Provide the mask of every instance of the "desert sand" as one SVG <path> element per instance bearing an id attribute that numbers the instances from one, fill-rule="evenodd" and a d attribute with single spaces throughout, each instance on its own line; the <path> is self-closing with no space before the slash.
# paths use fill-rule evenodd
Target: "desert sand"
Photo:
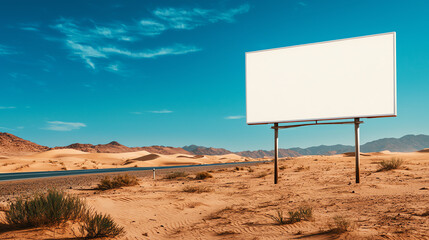
<path id="1" fill-rule="evenodd" d="M 19 172 L 48 171 L 70 170 L 89 169 L 114 168 L 141 167 L 166 166 L 173 165 L 193 165 L 245 161 L 250 159 L 233 154 L 213 156 L 199 155 L 177 154 L 167 155 L 150 153 L 146 151 L 142 151 L 119 153 L 90 153 L 72 149 L 57 149 L 36 153 L 8 155 L 0 156 L 0 173 Z"/>
<path id="2" fill-rule="evenodd" d="M 79 195 L 98 211 L 111 215 L 119 225 L 125 227 L 126 233 L 118 239 L 429 239 L 429 152 L 401 153 L 368 153 L 361 157 L 361 184 L 354 184 L 354 157 L 347 157 L 343 155 L 329 156 L 306 156 L 280 161 L 280 183 L 273 185 L 272 163 L 262 164 L 237 169 L 234 167 L 211 170 L 213 178 L 202 180 L 192 180 L 193 173 L 187 178 L 174 180 L 158 179 L 154 180 L 149 176 L 139 178 L 140 182 L 138 186 L 126 187 L 116 190 L 100 191 L 88 189 L 88 187 L 74 187 L 66 192 Z M 72 225 L 64 228 L 17 230 L 0 233 L 0 239 L 73 239 Z M 304 205 L 313 207 L 313 220 L 278 226 L 267 214 L 275 214 L 278 210 L 283 211 L 286 216 L 288 212 Z M 352 224 L 352 230 L 340 234 L 329 231 L 333 225 L 333 217 L 340 215 Z M 388 171 L 378 171 L 378 162 L 395 157 L 400 158 L 405 162 L 399 169 Z M 211 192 L 197 193 L 182 192 L 185 186 L 201 186 L 209 188 Z M 95 188 L 97 181 L 90 184 Z M 82 153 L 69 152 L 77 155 Z"/>

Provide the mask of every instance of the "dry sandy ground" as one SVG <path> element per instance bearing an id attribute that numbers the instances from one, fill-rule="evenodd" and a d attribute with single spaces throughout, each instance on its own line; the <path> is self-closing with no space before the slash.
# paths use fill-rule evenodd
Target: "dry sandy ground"
<path id="1" fill-rule="evenodd" d="M 429 239 L 429 216 L 425 215 L 429 209 L 429 153 L 387 153 L 361 156 L 361 184 L 354 184 L 354 158 L 338 156 L 310 156 L 281 161 L 280 182 L 276 186 L 272 182 L 272 164 L 262 164 L 237 170 L 233 168 L 212 170 L 213 178 L 199 181 L 190 179 L 174 180 L 154 180 L 149 177 L 140 177 L 140 185 L 101 192 L 93 190 L 73 189 L 67 191 L 86 198 L 87 202 L 97 210 L 111 215 L 120 225 L 125 227 L 126 233 L 119 239 Z M 31 230 L 10 231 L 0 234 L 0 239 L 68 239 L 74 237 L 70 230 L 58 229 L 35 229 Z M 278 209 L 287 212 L 304 205 L 312 206 L 314 213 L 314 220 L 282 225 L 277 225 L 265 214 L 275 214 Z M 333 217 L 338 215 L 343 216 L 354 225 L 351 231 L 340 234 L 329 232 L 332 227 Z M 400 169 L 383 172 L 377 172 L 379 161 L 399 157 L 406 161 Z M 212 192 L 202 193 L 187 193 L 182 191 L 185 186 L 201 186 L 211 188 Z"/>
<path id="2" fill-rule="evenodd" d="M 72 149 L 59 149 L 39 153 L 25 154 L 21 154 L 13 156 L 0 156 L 0 173 L 19 172 L 48 171 L 68 170 L 89 169 L 114 168 L 139 167 L 165 166 L 172 165 L 192 165 L 244 161 L 249 159 L 233 154 L 214 156 L 200 156 L 181 154 L 168 155 L 156 154 L 152 154 L 146 151 L 142 151 L 122 153 L 89 153 Z"/>

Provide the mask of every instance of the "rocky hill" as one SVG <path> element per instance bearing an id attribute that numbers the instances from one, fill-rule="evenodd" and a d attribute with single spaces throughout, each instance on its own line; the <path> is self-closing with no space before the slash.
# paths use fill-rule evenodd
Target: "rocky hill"
<path id="1" fill-rule="evenodd" d="M 124 152 L 143 151 L 147 151 L 153 153 L 169 155 L 174 154 L 193 154 L 181 148 L 170 147 L 160 146 L 136 147 L 128 147 L 119 143 L 115 141 L 111 142 L 106 144 L 97 144 L 99 145 L 75 143 L 67 146 L 57 147 L 53 149 L 73 149 L 82 151 L 86 152 L 103 153 L 120 153 Z"/>
<path id="2" fill-rule="evenodd" d="M 184 146 L 183 149 L 196 155 L 218 155 L 229 154 L 234 153 L 230 151 L 222 148 L 215 148 L 192 145 L 189 145 L 191 146 Z"/>
<path id="3" fill-rule="evenodd" d="M 120 153 L 125 152 L 138 151 L 139 150 L 134 150 L 115 141 L 105 144 L 97 144 L 99 145 L 86 144 L 76 143 L 66 146 L 52 148 L 55 149 L 73 149 L 82 151 L 86 152 L 101 153 Z"/>
<path id="4" fill-rule="evenodd" d="M 29 152 L 40 152 L 48 150 L 49 148 L 45 146 L 39 145 L 30 141 L 28 141 L 11 134 L 3 132 L 0 132 L 0 153 L 8 153 Z"/>
<path id="5" fill-rule="evenodd" d="M 192 155 L 194 154 L 182 148 L 171 147 L 165 146 L 149 146 L 147 147 L 136 147 L 131 149 L 138 149 L 146 151 L 153 153 L 160 154 L 168 155 L 177 154 L 187 154 Z"/>

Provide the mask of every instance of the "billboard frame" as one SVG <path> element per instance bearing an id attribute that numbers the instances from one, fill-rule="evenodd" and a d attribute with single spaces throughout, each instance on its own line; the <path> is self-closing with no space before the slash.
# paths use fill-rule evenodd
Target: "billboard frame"
<path id="1" fill-rule="evenodd" d="M 295 45 L 254 51 L 249 52 L 245 52 L 245 61 L 247 62 L 248 56 L 249 54 L 256 53 L 266 52 L 278 50 L 295 48 L 316 45 L 338 42 L 349 40 L 353 40 L 366 38 L 387 35 L 393 35 L 393 100 L 394 98 L 393 107 L 393 114 L 389 115 L 385 114 L 361 115 L 346 116 L 340 117 L 312 118 L 308 118 L 289 120 L 270 121 L 252 122 L 248 122 L 249 105 L 248 104 L 248 84 L 247 80 L 248 72 L 247 64 L 245 71 L 246 79 L 245 83 L 246 95 L 246 121 L 247 125 L 260 125 L 264 124 L 285 123 L 292 123 L 301 122 L 316 121 L 339 120 L 347 119 L 362 118 L 374 118 L 393 117 L 397 116 L 397 74 L 396 47 L 396 33 L 394 30 L 393 32 L 389 32 L 369 35 L 347 38 L 338 39 L 326 41 Z"/>
<path id="2" fill-rule="evenodd" d="M 370 118 L 393 117 L 397 117 L 397 99 L 396 95 L 397 91 L 397 84 L 396 47 L 396 32 L 389 32 L 385 33 L 377 34 L 348 38 L 340 39 L 328 41 L 305 44 L 278 48 L 255 51 L 245 53 L 247 63 L 247 54 L 265 51 L 269 51 L 288 48 L 299 47 L 310 45 L 329 43 L 339 41 L 364 38 L 384 35 L 393 34 L 393 95 L 393 114 L 391 115 L 384 114 L 347 116 L 338 118 L 302 119 L 282 121 L 252 122 L 250 123 L 247 121 L 248 117 L 248 92 L 247 83 L 248 69 L 246 64 L 246 121 L 247 125 L 273 124 L 272 129 L 274 129 L 274 184 L 278 184 L 278 176 L 279 172 L 278 161 L 278 130 L 305 126 L 320 125 L 343 124 L 354 124 L 355 156 L 355 182 L 360 184 L 360 139 L 359 126 L 364 122 L 359 119 L 362 118 Z M 287 125 L 279 126 L 279 123 L 291 123 L 308 122 L 310 121 L 315 121 L 315 123 L 304 123 L 292 125 Z M 341 120 L 344 119 L 353 119 L 353 121 L 333 122 L 318 122 L 322 121 Z"/>

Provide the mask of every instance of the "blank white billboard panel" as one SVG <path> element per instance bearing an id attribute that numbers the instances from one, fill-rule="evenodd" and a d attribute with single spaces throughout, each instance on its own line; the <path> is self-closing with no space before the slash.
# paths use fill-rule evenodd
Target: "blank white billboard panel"
<path id="1" fill-rule="evenodd" d="M 372 117 L 389 117 L 396 116 L 396 67 L 395 32 L 375 35 L 303 45 L 251 52 L 246 53 L 246 111 L 248 124 L 255 124 L 325 120 Z"/>

